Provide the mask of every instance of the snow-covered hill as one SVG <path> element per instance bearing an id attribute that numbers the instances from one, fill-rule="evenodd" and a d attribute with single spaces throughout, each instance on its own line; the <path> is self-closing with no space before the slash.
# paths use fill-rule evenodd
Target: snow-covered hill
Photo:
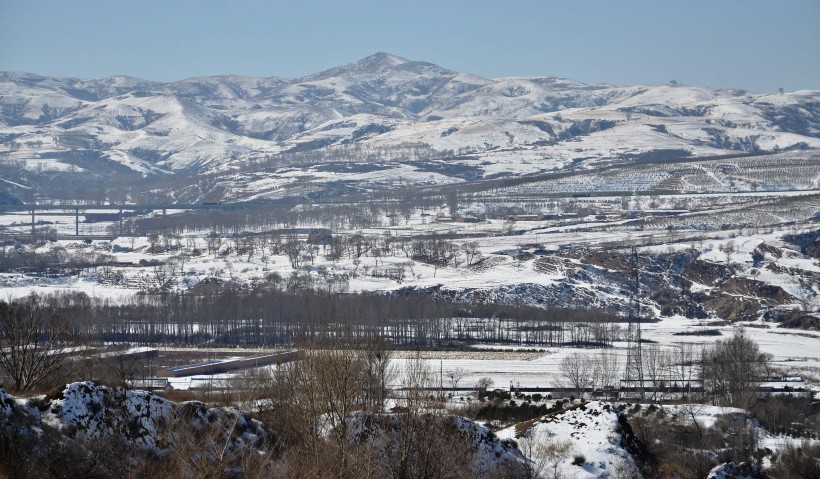
<path id="1" fill-rule="evenodd" d="M 635 457 L 645 453 L 645 447 L 637 440 L 623 414 L 611 404 L 594 401 L 589 403 L 574 405 L 565 410 L 539 418 L 499 431 L 499 436 L 506 439 L 516 438 L 520 441 L 522 450 L 528 457 L 536 477 L 565 477 L 588 478 L 638 477 Z"/>
<path id="2" fill-rule="evenodd" d="M 432 64 L 379 53 L 359 61 L 297 79 L 226 76 L 194 78 L 172 83 L 151 82 L 128 77 L 93 79 L 53 78 L 24 73 L 0 73 L 0 165 L 5 179 L 16 181 L 15 171 L 93 172 L 102 175 L 130 171 L 156 178 L 183 171 L 186 176 L 247 172 L 294 162 L 316 164 L 338 160 L 352 145 L 374 157 L 393 164 L 436 159 L 473 168 L 473 178 L 543 172 L 562 167 L 628 161 L 654 152 L 673 151 L 679 156 L 705 156 L 737 152 L 820 148 L 820 91 L 803 91 L 774 95 L 678 85 L 638 86 L 589 85 L 556 77 L 488 79 L 456 72 Z M 464 177 L 448 174 L 436 179 L 404 173 L 409 184 L 463 181 Z M 431 149 L 429 154 L 397 156 L 389 152 L 409 143 Z M 245 193 L 246 197 L 264 196 L 264 189 Z M 415 164 L 409 171 L 425 172 Z"/>

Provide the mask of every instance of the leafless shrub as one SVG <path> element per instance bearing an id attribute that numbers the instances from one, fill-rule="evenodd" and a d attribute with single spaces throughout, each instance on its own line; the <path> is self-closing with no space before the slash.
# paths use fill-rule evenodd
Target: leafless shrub
<path id="1" fill-rule="evenodd" d="M 49 377 L 57 373 L 70 360 L 67 351 L 70 328 L 68 321 L 55 308 L 43 304 L 38 296 L 33 294 L 26 298 L 0 303 L 0 365 L 10 377 L 16 391 L 25 392 L 30 391 Z"/>

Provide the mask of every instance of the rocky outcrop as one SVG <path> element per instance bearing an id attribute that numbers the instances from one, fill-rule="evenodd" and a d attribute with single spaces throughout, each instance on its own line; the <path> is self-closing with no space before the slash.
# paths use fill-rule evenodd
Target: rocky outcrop
<path id="1" fill-rule="evenodd" d="M 146 391 L 106 387 L 90 382 L 77 382 L 68 385 L 54 396 L 27 400 L 14 398 L 0 387 L 0 417 L 3 429 L 35 435 L 56 433 L 77 441 L 112 440 L 140 450 L 162 455 L 175 445 L 183 434 L 197 434 L 210 437 L 213 446 L 225 449 L 228 453 L 246 448 L 262 448 L 266 442 L 272 439 L 271 435 L 261 423 L 235 408 L 210 408 L 200 402 L 176 403 Z"/>

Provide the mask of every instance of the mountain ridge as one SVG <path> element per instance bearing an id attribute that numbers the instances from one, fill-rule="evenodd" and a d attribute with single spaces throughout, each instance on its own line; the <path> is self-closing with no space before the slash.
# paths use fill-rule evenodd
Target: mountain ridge
<path id="1" fill-rule="evenodd" d="M 181 172 L 190 177 L 254 170 L 254 165 L 282 166 L 286 155 L 311 155 L 311 162 L 335 161 L 353 146 L 369 151 L 368 157 L 383 163 L 410 162 L 416 165 L 402 170 L 403 182 L 418 185 L 464 181 L 464 177 L 431 173 L 418 165 L 428 157 L 447 158 L 448 165 L 472 169 L 471 178 L 517 176 L 571 167 L 593 167 L 666 151 L 679 151 L 682 156 L 704 157 L 734 153 L 820 148 L 820 91 L 804 91 L 773 95 L 674 84 L 620 86 L 584 83 L 557 77 L 507 77 L 489 79 L 381 52 L 359 60 L 295 79 L 225 75 L 190 78 L 164 84 L 121 75 L 96 79 L 61 78 L 0 71 L 0 173 L 4 179 L 36 188 L 38 172 L 81 173 L 102 182 L 113 171 L 128 171 L 143 177 L 163 177 Z M 409 144 L 430 151 L 421 157 L 396 154 Z M 262 173 L 270 182 L 287 183 L 280 170 L 270 169 Z M 279 194 L 271 191 L 256 191 L 254 197 Z M 319 184 L 328 180 L 323 175 L 313 175 Z"/>

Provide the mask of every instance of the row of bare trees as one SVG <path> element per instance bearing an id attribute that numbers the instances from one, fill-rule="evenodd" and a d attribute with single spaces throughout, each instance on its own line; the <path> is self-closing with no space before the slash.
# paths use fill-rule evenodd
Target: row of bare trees
<path id="1" fill-rule="evenodd" d="M 689 390 L 699 390 L 701 367 L 700 351 L 693 344 L 687 343 L 677 344 L 672 347 L 664 347 L 654 343 L 650 343 L 643 346 L 642 356 L 643 386 L 647 391 L 647 399 L 653 402 L 663 398 L 665 388 L 672 388 L 677 392 L 682 389 Z M 560 373 L 564 383 L 575 390 L 575 394 L 580 397 L 589 392 L 610 392 L 618 390 L 623 373 L 623 365 L 620 357 L 613 353 L 611 349 L 602 349 L 595 353 L 571 353 L 564 358 L 560 365 Z"/>
<path id="2" fill-rule="evenodd" d="M 666 347 L 655 343 L 645 344 L 642 349 L 642 370 L 646 399 L 652 402 L 670 398 L 674 395 L 701 396 L 716 404 L 747 408 L 752 408 L 760 397 L 758 385 L 771 374 L 768 364 L 769 357 L 760 351 L 759 346 L 741 330 L 731 337 L 702 347 L 687 342 Z M 578 398 L 589 393 L 610 392 L 619 390 L 623 369 L 622 361 L 609 349 L 601 349 L 594 353 L 573 352 L 565 356 L 559 366 L 560 377 L 563 383 L 574 390 Z"/>
<path id="3" fill-rule="evenodd" d="M 332 291 L 316 290 L 318 276 L 297 274 L 284 278 L 274 274 L 265 282 L 249 287 L 206 279 L 186 292 L 161 291 L 151 294 L 138 294 L 126 300 L 113 302 L 103 298 L 92 298 L 82 293 L 65 293 L 41 297 L 38 304 L 59 309 L 70 325 L 74 334 L 91 342 L 128 342 L 142 344 L 185 344 L 270 345 L 289 344 L 310 338 L 333 338 L 342 335 L 357 338 L 381 337 L 399 347 L 449 347 L 476 342 L 499 342 L 540 346 L 559 346 L 568 344 L 574 336 L 564 332 L 573 329 L 602 329 L 619 335 L 620 328 L 603 327 L 614 317 L 612 313 L 599 310 L 580 310 L 463 303 L 453 302 L 426 291 L 404 291 L 394 294 L 361 293 L 339 295 Z M 615 339 L 601 337 L 600 347 Z"/>
<path id="4" fill-rule="evenodd" d="M 566 355 L 560 364 L 560 374 L 562 379 L 567 385 L 575 390 L 575 395 L 580 398 L 587 392 L 610 391 L 618 388 L 621 375 L 621 366 L 619 358 L 609 349 L 600 349 L 596 354 L 573 353 Z"/>
<path id="5" fill-rule="evenodd" d="M 168 293 L 137 296 L 126 302 L 112 302 L 78 293 L 30 297 L 0 302 L 0 342 L 3 365 L 17 390 L 28 390 L 43 377 L 62 368 L 70 347 L 117 343 L 146 344 L 174 344 L 289 345 L 304 341 L 332 340 L 343 337 L 358 341 L 388 340 L 394 348 L 449 347 L 478 341 L 561 346 L 569 337 L 556 333 L 582 321 L 606 321 L 603 312 L 488 305 L 465 305 L 414 293 L 397 296 L 370 294 L 335 295 L 307 289 L 278 290 L 267 288 L 244 290 L 217 284 L 204 284 L 191 292 L 184 294 Z M 108 376 L 120 384 L 135 376 L 134 367 L 116 363 L 117 355 L 111 355 Z M 376 356 L 368 361 L 383 368 L 384 356 Z M 453 388 L 464 374 L 454 374 L 450 381 Z M 83 353 L 78 349 L 70 356 L 81 357 Z"/>

